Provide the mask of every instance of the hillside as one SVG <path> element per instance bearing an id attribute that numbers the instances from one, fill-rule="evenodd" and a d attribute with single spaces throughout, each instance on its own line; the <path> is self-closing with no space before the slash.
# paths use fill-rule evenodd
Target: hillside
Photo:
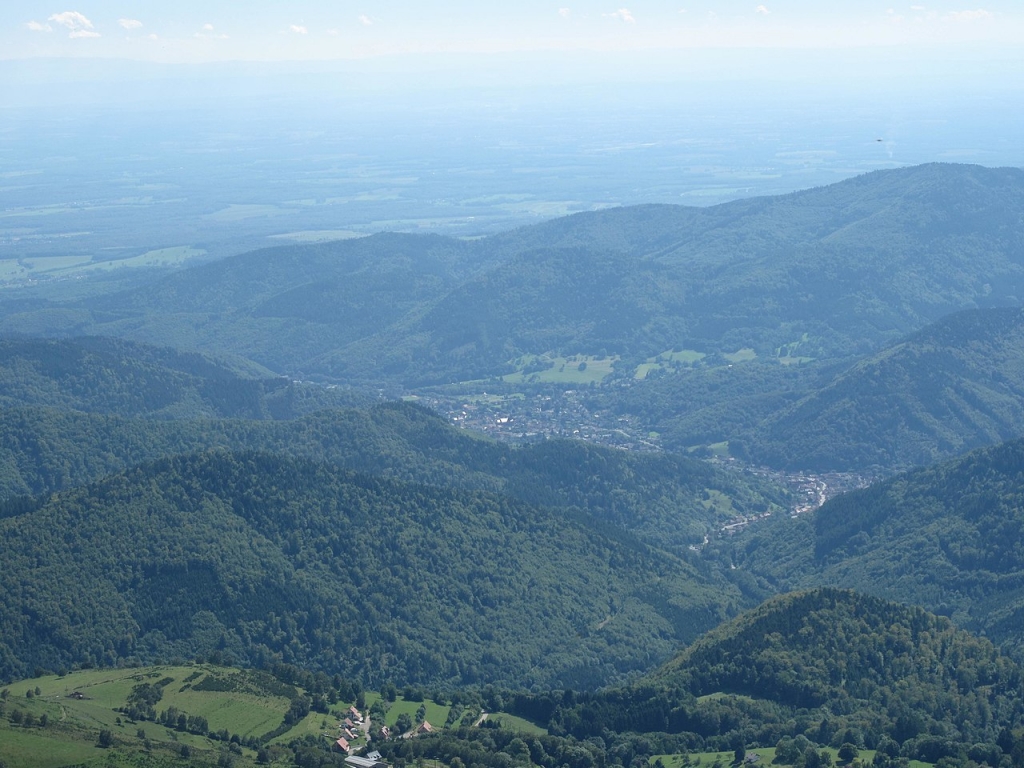
<path id="1" fill-rule="evenodd" d="M 953 311 L 980 306 L 1018 305 L 1024 295 L 1024 226 L 1017 215 L 1024 201 L 1024 171 L 955 165 L 930 165 L 873 173 L 825 187 L 772 198 L 744 200 L 703 209 L 651 206 L 582 214 L 468 243 L 434 237 L 386 235 L 330 245 L 266 250 L 183 271 L 147 287 L 108 298 L 64 302 L 3 317 L 0 329 L 33 333 L 101 333 L 166 344 L 235 352 L 287 376 L 322 376 L 341 381 L 409 387 L 506 375 L 544 353 L 619 356 L 624 376 L 650 356 L 677 349 L 732 353 L 748 347 L 761 357 L 776 357 L 782 347 L 799 343 L 802 358 L 836 358 L 868 353 Z"/>
<path id="2" fill-rule="evenodd" d="M 10 678 L 35 667 L 58 669 L 79 662 L 143 661 L 222 650 L 241 660 L 264 662 L 274 656 L 364 680 L 460 684 L 497 683 L 592 686 L 638 671 L 718 622 L 744 598 L 722 578 L 566 508 L 538 508 L 494 494 L 433 488 L 358 475 L 306 460 L 216 452 L 161 460 L 30 504 L 19 504 L 0 513 L 0 593 L 0 676 Z"/>
<path id="3" fill-rule="evenodd" d="M 293 759 L 300 753 L 284 744 L 318 732 L 327 712 L 326 698 L 337 700 L 339 692 L 330 680 L 303 675 L 306 688 L 263 671 L 234 669 L 216 665 L 191 663 L 187 665 L 115 669 L 92 669 L 22 680 L 5 689 L 8 694 L 0 704 L 0 761 L 11 768 L 28 768 L 79 765 L 146 765 L 154 768 L 179 764 L 210 766 L 267 764 L 268 759 Z M 336 723 L 343 708 L 339 702 L 329 720 Z M 304 702 L 305 714 L 292 709 L 292 702 Z M 349 683 L 342 682 L 350 703 L 353 695 Z M 321 712 L 309 710 L 313 695 Z M 326 756 L 324 748 L 314 750 Z"/>
<path id="4" fill-rule="evenodd" d="M 197 353 L 103 337 L 81 337 L 61 340 L 33 339 L 0 339 L 0 409 L 39 407 L 161 419 L 233 418 L 289 418 L 318 408 L 358 403 L 366 399 L 339 389 L 330 390 L 289 382 L 248 361 L 232 357 L 229 362 Z"/>
<path id="5" fill-rule="evenodd" d="M 327 410 L 291 421 L 208 420 L 192 421 L 159 421 L 36 409 L 0 410 L 0 499 L 45 494 L 94 481 L 142 462 L 174 455 L 212 449 L 255 450 L 286 456 L 326 460 L 345 469 L 443 488 L 500 492 L 532 504 L 580 509 L 598 521 L 628 531 L 658 547 L 682 553 L 732 517 L 785 509 L 791 501 L 784 490 L 755 478 L 717 469 L 703 462 L 675 455 L 626 453 L 573 441 L 554 441 L 517 448 L 488 441 L 448 425 L 438 415 L 410 403 L 387 403 L 365 410 Z"/>
<path id="6" fill-rule="evenodd" d="M 1019 544 L 1024 524 L 1024 442 L 1016 441 L 974 452 L 946 463 L 915 471 L 833 499 L 813 515 L 795 520 L 778 519 L 722 545 L 723 555 L 741 569 L 767 578 L 780 589 L 829 584 L 914 603 L 952 618 L 959 626 L 979 632 L 1016 653 L 1021 649 L 1020 627 L 1024 611 L 1024 561 Z"/>
<path id="7" fill-rule="evenodd" d="M 931 463 L 980 447 L 1024 435 L 1024 311 L 1017 309 L 988 309 L 955 314 L 852 366 L 823 388 L 772 415 L 756 432 L 747 451 L 753 461 L 773 466 L 821 470 L 886 471 Z"/>
<path id="8" fill-rule="evenodd" d="M 1021 715 L 1013 703 L 1022 692 L 1022 670 L 987 641 L 955 628 L 951 621 L 924 611 L 843 590 L 821 589 L 778 596 L 709 632 L 653 674 L 632 687 L 582 696 L 577 704 L 553 703 L 551 728 L 564 729 L 581 738 L 609 730 L 655 732 L 706 739 L 724 749 L 728 743 L 778 747 L 777 754 L 789 748 L 794 737 L 807 745 L 876 744 L 880 753 L 935 762 L 942 757 L 965 756 L 966 745 L 995 742 L 1003 728 L 1015 728 Z M 793 762 L 778 754 L 782 763 Z"/>
<path id="9" fill-rule="evenodd" d="M 1017 303 L 1024 294 L 1024 227 L 1013 211 L 1024 199 L 1024 173 L 1018 170 L 933 165 L 868 175 L 823 188 L 778 197 L 734 202 L 702 210 L 643 208 L 583 214 L 507 235 L 497 241 L 511 254 L 496 267 L 463 283 L 427 312 L 322 359 L 331 375 L 341 375 L 353 354 L 361 360 L 388 350 L 387 365 L 408 384 L 508 374 L 510 361 L 522 355 L 550 352 L 624 356 L 633 365 L 672 348 L 732 352 L 748 346 L 766 357 L 808 335 L 800 354 L 816 358 L 863 353 L 958 308 Z"/>
<path id="10" fill-rule="evenodd" d="M 312 245 L 293 245 L 258 250 L 177 272 L 146 286 L 85 300 L 51 300 L 47 306 L 21 313 L 15 306 L 4 321 L 4 331 L 37 335 L 95 334 L 124 337 L 155 344 L 238 355 L 256 361 L 279 374 L 296 377 L 311 370 L 307 363 L 325 350 L 364 337 L 431 302 L 478 268 L 479 254 L 463 241 L 432 236 L 382 234 L 372 237 Z"/>

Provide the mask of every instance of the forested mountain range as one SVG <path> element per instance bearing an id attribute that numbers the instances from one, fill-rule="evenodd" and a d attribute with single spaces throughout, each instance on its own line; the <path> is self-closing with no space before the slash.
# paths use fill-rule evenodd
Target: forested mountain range
<path id="1" fill-rule="evenodd" d="M 371 398 L 343 389 L 306 386 L 288 381 L 242 358 L 217 359 L 198 353 L 104 337 L 81 337 L 66 339 L 44 339 L 30 338 L 0 339 L 0 405 L 2 409 L 39 406 L 77 411 L 159 419 L 240 418 L 250 419 L 291 418 L 317 409 L 367 403 Z"/>
<path id="2" fill-rule="evenodd" d="M 647 668 L 748 602 L 725 577 L 644 544 L 611 525 L 600 525 L 578 510 L 534 506 L 492 493 L 443 489 L 360 475 L 317 462 L 251 453 L 214 452 L 162 459 L 29 504 L 9 505 L 0 516 L 0 591 L 0 676 L 10 679 L 36 667 L 58 669 L 81 663 L 105 664 L 222 651 L 249 663 L 264 664 L 278 658 L 378 683 L 384 681 L 460 684 L 489 683 L 589 687 Z"/>
<path id="3" fill-rule="evenodd" d="M 911 472 L 831 500 L 813 515 L 792 520 L 780 518 L 722 545 L 722 553 L 735 566 L 769 580 L 774 588 L 782 590 L 811 585 L 835 585 L 919 605 L 952 618 L 959 626 L 986 634 L 991 640 L 1019 653 L 1022 647 L 1020 629 L 1024 615 L 1024 441 L 1019 440 L 972 452 L 961 458 Z"/>
<path id="4" fill-rule="evenodd" d="M 532 504 L 576 508 L 600 521 L 630 532 L 651 544 L 682 553 L 732 517 L 784 510 L 790 502 L 788 493 L 769 483 L 734 472 L 723 471 L 698 460 L 670 454 L 634 454 L 573 441 L 555 441 L 517 448 L 487 440 L 450 426 L 434 413 L 410 403 L 385 403 L 366 410 L 326 410 L 292 421 L 216 420 L 159 421 L 41 409 L 0 409 L 0 498 L 46 494 L 94 481 L 143 461 L 218 448 L 255 451 L 327 461 L 346 469 L 442 488 L 499 492 Z"/>
<path id="5" fill-rule="evenodd" d="M 1024 434 L 1024 311 L 1015 308 L 978 310 L 954 314 L 853 365 L 824 387 L 773 414 L 755 429 L 747 455 L 753 461 L 773 466 L 833 470 L 891 470 L 929 463 Z"/>
<path id="6" fill-rule="evenodd" d="M 260 251 L 177 273 L 145 288 L 111 296 L 48 304 L 6 315 L 0 329 L 30 333 L 100 333 L 177 346 L 241 354 L 283 375 L 313 374 L 346 381 L 408 386 L 484 378 L 510 372 L 524 355 L 585 354 L 619 356 L 624 372 L 650 356 L 674 349 L 729 352 L 748 347 L 769 358 L 782 346 L 803 340 L 800 355 L 816 358 L 865 354 L 956 309 L 1018 304 L 1024 293 L 1024 226 L 1018 214 L 1024 199 L 1024 171 L 971 166 L 931 165 L 869 174 L 833 185 L 778 197 L 739 201 L 704 209 L 650 206 L 583 214 L 469 243 L 435 237 L 385 235 L 321 246 L 298 246 Z"/>
<path id="7" fill-rule="evenodd" d="M 584 214 L 476 241 L 389 234 L 332 244 L 268 249 L 188 269 L 118 294 L 25 300 L 0 307 L 0 330 L 74 337 L 6 340 L 0 354 L 0 678 L 76 665 L 146 662 L 218 651 L 246 664 L 291 663 L 381 682 L 587 689 L 634 679 L 720 623 L 777 592 L 829 585 L 919 604 L 1020 653 L 1024 442 L 1008 443 L 834 499 L 815 514 L 789 520 L 790 497 L 771 483 L 676 455 L 641 455 L 559 440 L 512 448 L 454 428 L 433 412 L 404 402 L 340 410 L 393 392 L 457 382 L 507 395 L 521 385 L 495 377 L 572 353 L 612 360 L 607 385 L 587 392 L 602 408 L 638 416 L 675 449 L 728 441 L 733 454 L 780 467 L 888 472 L 1021 434 L 1024 387 L 1024 172 L 933 165 L 872 174 L 825 188 L 701 209 L 652 206 Z M 948 756 L 951 742 L 994 740 L 997 729 L 1017 727 L 1020 672 L 984 642 L 968 638 L 943 619 L 842 592 L 823 590 L 780 599 L 710 635 L 640 687 L 595 696 L 523 699 L 558 731 L 587 739 L 611 730 L 674 728 L 693 737 L 769 741 L 820 731 L 821 744 L 843 735 L 914 743 L 905 756 Z M 732 539 L 716 536 L 727 520 L 774 514 Z M 307 377 L 343 383 L 334 389 L 295 382 Z"/>

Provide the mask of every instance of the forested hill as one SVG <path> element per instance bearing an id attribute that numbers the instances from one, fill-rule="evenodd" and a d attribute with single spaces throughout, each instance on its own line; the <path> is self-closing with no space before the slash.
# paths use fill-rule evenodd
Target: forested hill
<path id="1" fill-rule="evenodd" d="M 521 710 L 550 721 L 550 729 L 583 739 L 609 733 L 640 732 L 657 739 L 674 739 L 676 745 L 703 744 L 705 748 L 732 749 L 736 745 L 777 747 L 777 762 L 785 764 L 819 763 L 815 744 L 837 748 L 847 743 L 854 754 L 867 744 L 878 751 L 875 765 L 890 766 L 899 757 L 935 762 L 944 757 L 966 759 L 966 745 L 987 744 L 987 752 L 972 759 L 998 765 L 997 743 L 1021 723 L 1022 670 L 987 641 L 955 628 L 949 620 L 924 611 L 845 590 L 819 589 L 776 597 L 709 632 L 656 671 L 629 687 L 569 696 L 543 694 L 522 700 Z"/>
<path id="2" fill-rule="evenodd" d="M 155 458 L 216 448 L 251 450 L 326 460 L 348 469 L 437 487 L 502 492 L 533 504 L 577 507 L 597 520 L 625 529 L 660 547 L 682 552 L 733 516 L 785 509 L 789 498 L 779 489 L 750 477 L 713 468 L 704 462 L 673 455 L 627 453 L 577 442 L 557 441 L 519 448 L 487 441 L 455 428 L 430 411 L 408 403 L 387 403 L 365 410 L 324 411 L 293 421 L 201 420 L 197 421 L 159 421 L 36 409 L 0 409 L 0 498 L 48 493 L 80 485 Z"/>
<path id="3" fill-rule="evenodd" d="M 958 459 L 907 474 L 830 500 L 814 515 L 793 520 L 779 519 L 723 545 L 726 555 L 740 569 L 765 576 L 783 588 L 830 584 L 916 604 L 951 617 L 958 625 L 978 632 L 1018 653 L 1022 648 L 1020 630 L 1024 617 L 1024 440 L 978 450 Z"/>
<path id="4" fill-rule="evenodd" d="M 467 242 L 438 236 L 385 233 L 370 237 L 311 245 L 290 245 L 258 250 L 178 272 L 149 285 L 84 301 L 53 301 L 34 311 L 17 313 L 6 320 L 4 330 L 35 335 L 97 334 L 124 337 L 162 345 L 231 353 L 255 360 L 276 372 L 294 377 L 317 372 L 311 362 L 324 352 L 373 333 L 430 304 L 468 276 L 488 265 L 487 256 Z"/>
<path id="5" fill-rule="evenodd" d="M 323 246 L 270 249 L 178 273 L 153 286 L 117 296 L 63 303 L 0 318 L 0 328 L 28 333 L 101 333 L 186 347 L 234 351 L 285 375 L 322 375 L 351 382 L 408 386 L 484 378 L 512 371 L 523 357 L 550 353 L 621 356 L 623 369 L 674 348 L 729 353 L 745 347 L 770 358 L 784 345 L 801 342 L 801 356 L 817 358 L 865 354 L 950 312 L 973 307 L 1017 305 L 1024 294 L 1024 170 L 936 164 L 868 174 L 833 185 L 778 197 L 739 201 L 704 209 L 650 206 L 582 214 L 470 243 L 433 237 L 385 235 Z"/>
<path id="6" fill-rule="evenodd" d="M 318 408 L 363 403 L 368 399 L 342 390 L 300 385 L 286 380 L 257 365 L 240 358 L 215 359 L 202 354 L 105 337 L 81 337 L 70 339 L 0 339 L 0 409 L 34 406 L 160 419 L 231 418 L 290 418 Z"/>
<path id="7" fill-rule="evenodd" d="M 215 452 L 161 460 L 30 505 L 19 504 L 0 513 L 0 678 L 10 679 L 36 667 L 58 670 L 74 663 L 108 664 L 221 651 L 239 661 L 265 663 L 273 658 L 358 678 L 368 682 L 530 685 L 592 687 L 645 668 L 722 620 L 742 599 L 736 589 L 710 571 L 702 571 L 566 510 L 537 508 L 493 494 L 444 490 L 357 475 L 314 462 L 251 454 Z"/>
<path id="8" fill-rule="evenodd" d="M 352 360 L 381 359 L 407 383 L 479 378 L 509 371 L 509 362 L 520 355 L 550 352 L 620 355 L 634 364 L 670 349 L 732 352 L 745 346 L 770 357 L 780 347 L 808 337 L 801 354 L 817 358 L 869 352 L 952 311 L 984 304 L 1016 304 L 1024 293 L 1024 226 L 1016 212 L 1024 202 L 1024 171 L 932 165 L 868 175 L 824 188 L 779 197 L 735 202 L 703 210 L 643 208 L 578 215 L 505 236 L 500 241 L 511 256 L 492 270 L 467 280 L 422 316 L 411 317 L 384 332 L 332 353 L 321 361 L 332 375 L 351 375 Z M 514 235 L 522 245 L 518 253 L 507 245 Z M 653 230 L 641 235 L 643 221 Z"/>
<path id="9" fill-rule="evenodd" d="M 742 694 L 798 708 L 828 706 L 835 711 L 848 711 L 854 707 L 886 707 L 888 697 L 898 688 L 905 688 L 901 705 L 938 719 L 964 705 L 929 700 L 938 690 L 945 696 L 972 697 L 982 688 L 996 687 L 985 696 L 1014 695 L 1021 685 L 1020 671 L 989 642 L 958 629 L 947 619 L 919 609 L 848 591 L 825 588 L 779 596 L 709 632 L 650 678 L 664 685 L 681 687 L 696 696 L 720 693 Z"/>
<path id="10" fill-rule="evenodd" d="M 977 448 L 1024 435 L 1024 309 L 988 309 L 955 314 L 854 365 L 827 386 L 774 415 L 755 434 L 748 454 L 753 461 L 773 466 L 821 470 L 893 470 L 928 464 Z"/>

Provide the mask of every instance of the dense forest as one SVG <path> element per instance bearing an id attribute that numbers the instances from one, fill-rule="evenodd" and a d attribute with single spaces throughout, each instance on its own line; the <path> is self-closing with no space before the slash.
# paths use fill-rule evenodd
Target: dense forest
<path id="1" fill-rule="evenodd" d="M 223 651 L 252 664 L 274 658 L 359 677 L 373 684 L 383 681 L 464 684 L 496 682 L 590 687 L 644 669 L 744 605 L 743 595 L 723 575 L 652 548 L 622 531 L 567 508 L 538 508 L 492 493 L 439 489 L 358 475 L 319 463 L 254 454 L 214 452 L 157 461 L 33 503 L 13 502 L 0 516 L 4 603 L 0 610 L 0 667 L 5 678 L 39 667 L 58 670 L 79 662 L 106 664 Z"/>
<path id="2" fill-rule="evenodd" d="M 765 419 L 754 431 L 746 456 L 753 461 L 774 466 L 834 470 L 890 470 L 931 463 L 983 446 L 1024 435 L 1024 313 L 1019 309 L 988 309 L 954 314 L 853 365 L 824 387 Z"/>
<path id="3" fill-rule="evenodd" d="M 778 520 L 721 545 L 721 555 L 740 568 L 770 581 L 777 589 L 812 584 L 838 585 L 919 605 L 952 618 L 958 625 L 980 632 L 1017 654 L 1021 653 L 1021 618 L 1024 605 L 1021 581 L 1024 566 L 1021 554 L 1024 496 L 1024 442 L 1014 441 L 928 468 L 916 470 L 871 487 L 843 495 L 824 505 L 813 517 Z"/>
<path id="4" fill-rule="evenodd" d="M 552 736 L 574 739 L 599 763 L 630 765 L 638 755 L 644 765 L 656 755 L 692 751 L 730 751 L 756 747 L 775 747 L 775 762 L 784 765 L 831 764 L 832 755 L 818 752 L 823 747 L 842 748 L 855 757 L 858 750 L 872 749 L 876 766 L 897 765 L 910 758 L 956 766 L 972 761 L 997 766 L 1018 747 L 1014 732 L 1021 723 L 1022 670 L 987 642 L 955 628 L 949 620 L 912 608 L 841 590 L 824 589 L 779 596 L 708 633 L 670 662 L 633 686 L 593 692 L 506 693 L 500 705 L 546 725 Z M 513 736 L 461 730 L 425 742 L 387 745 L 387 754 L 405 758 L 421 756 L 446 760 L 496 750 L 507 752 Z M 532 764 L 551 765 L 543 757 L 560 745 L 560 738 L 547 739 L 518 734 L 526 741 Z M 493 737 L 494 747 L 482 748 Z"/>

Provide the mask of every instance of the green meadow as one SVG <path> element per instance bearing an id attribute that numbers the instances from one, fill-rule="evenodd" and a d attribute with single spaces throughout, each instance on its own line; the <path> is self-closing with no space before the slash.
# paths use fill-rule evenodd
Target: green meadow
<path id="1" fill-rule="evenodd" d="M 243 671 L 197 664 L 184 666 L 162 666 L 139 669 L 100 669 L 79 671 L 63 676 L 44 676 L 7 685 L 0 703 L 0 762 L 9 768 L 55 768 L 72 765 L 117 765 L 127 755 L 141 752 L 150 756 L 150 764 L 161 765 L 161 759 L 180 757 L 183 745 L 192 752 L 194 762 L 215 764 L 228 745 L 209 736 L 185 732 L 150 721 L 134 721 L 122 711 L 136 685 L 161 683 L 162 696 L 155 706 L 156 713 L 174 707 L 188 715 L 206 717 L 210 734 L 224 731 L 240 737 L 260 736 L 279 727 L 291 701 L 287 697 L 259 691 L 259 684 Z M 208 678 L 225 681 L 241 676 L 250 690 L 217 691 L 197 690 L 193 687 Z M 253 764 L 256 752 L 235 746 L 235 766 Z M 104 748 L 98 745 L 102 731 L 109 733 L 110 744 Z M 293 727 L 292 732 L 304 725 L 304 720 Z M 325 715 L 316 714 L 317 721 Z"/>
<path id="2" fill-rule="evenodd" d="M 531 355 L 524 356 L 514 361 L 517 372 L 503 376 L 504 381 L 512 384 L 535 383 L 550 383 L 572 385 L 585 385 L 601 383 L 612 374 L 614 365 L 620 358 L 616 356 L 593 356 L 580 354 L 571 356 Z"/>

